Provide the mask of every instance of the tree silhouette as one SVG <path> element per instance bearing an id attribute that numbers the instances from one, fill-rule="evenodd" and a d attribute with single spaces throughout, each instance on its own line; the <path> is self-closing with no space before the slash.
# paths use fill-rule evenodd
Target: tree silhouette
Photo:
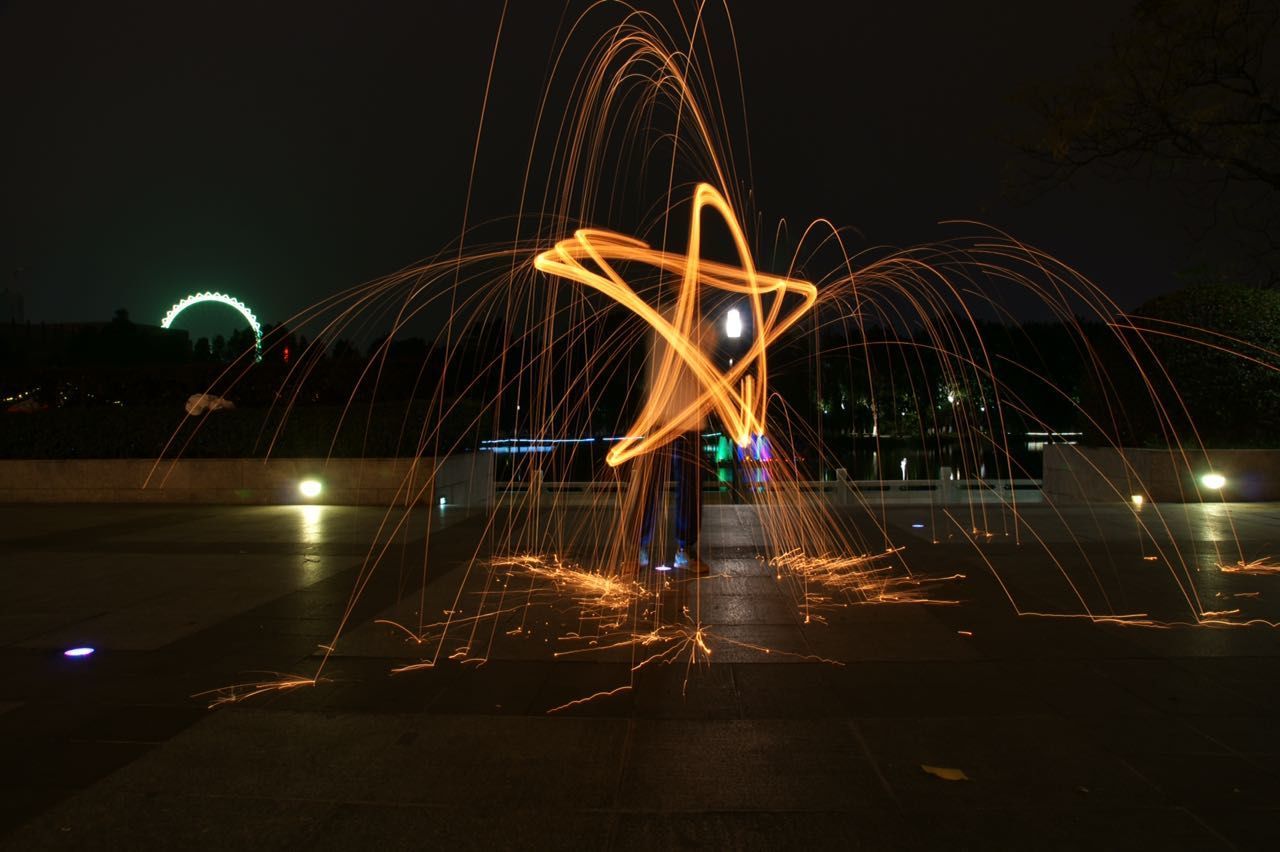
<path id="1" fill-rule="evenodd" d="M 1280 0 L 1144 0 L 1136 6 L 1126 28 L 1113 37 L 1109 55 L 1067 83 L 1036 88 L 1026 98 L 1042 121 L 1038 133 L 1019 142 L 1030 166 L 1016 183 L 1040 191 L 1063 184 L 1084 170 L 1111 177 L 1167 180 L 1187 193 L 1203 238 L 1211 231 L 1225 230 L 1237 251 L 1242 247 L 1271 278 L 1280 270 L 1280 66 Z"/>
<path id="2" fill-rule="evenodd" d="M 1105 392 L 1090 382 L 1083 403 L 1096 422 L 1117 430 L 1113 437 L 1128 445 L 1166 447 L 1175 439 L 1190 447 L 1200 442 L 1212 447 L 1280 447 L 1280 435 L 1273 426 L 1280 416 L 1280 334 L 1280 290 L 1220 285 L 1195 285 L 1148 302 L 1132 314 L 1137 331 L 1127 331 L 1128 345 L 1141 357 L 1144 367 L 1140 372 L 1110 335 L 1099 336 L 1099 356 L 1108 367 L 1102 379 L 1109 386 Z M 1164 412 L 1148 402 L 1154 396 Z"/>
<path id="3" fill-rule="evenodd" d="M 331 357 L 336 361 L 351 361 L 359 359 L 360 354 L 354 343 L 348 339 L 344 338 L 339 338 L 333 345 L 331 352 Z"/>

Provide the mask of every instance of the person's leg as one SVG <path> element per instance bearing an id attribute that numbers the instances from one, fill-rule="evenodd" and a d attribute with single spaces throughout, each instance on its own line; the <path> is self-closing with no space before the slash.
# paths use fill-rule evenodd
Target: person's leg
<path id="1" fill-rule="evenodd" d="M 683 434 L 676 442 L 675 462 L 676 498 L 676 531 L 679 554 L 682 558 L 678 561 L 691 565 L 697 573 L 704 573 L 704 569 L 698 558 L 698 542 L 701 518 L 701 503 L 702 497 L 700 432 L 694 431 Z"/>
<path id="2" fill-rule="evenodd" d="M 662 492 L 665 485 L 666 471 L 669 466 L 666 462 L 666 449 L 656 450 L 649 458 L 642 460 L 637 472 L 641 479 L 639 483 L 641 507 L 639 554 L 640 567 L 648 568 L 651 557 L 651 548 Z"/>

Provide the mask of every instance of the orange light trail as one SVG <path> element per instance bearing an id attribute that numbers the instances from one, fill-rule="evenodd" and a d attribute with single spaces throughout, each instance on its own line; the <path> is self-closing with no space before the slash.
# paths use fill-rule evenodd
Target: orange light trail
<path id="1" fill-rule="evenodd" d="M 729 639 L 703 617 L 700 579 L 686 584 L 634 572 L 643 478 L 666 478 L 653 453 L 706 414 L 741 448 L 767 433 L 776 458 L 741 462 L 748 481 L 729 484 L 759 530 L 756 576 L 772 576 L 806 625 L 831 609 L 868 605 L 955 604 L 959 594 L 932 597 L 940 585 L 966 579 L 962 573 L 914 574 L 888 515 L 887 484 L 859 486 L 845 479 L 836 498 L 824 473 L 845 466 L 824 418 L 805 416 L 785 380 L 804 370 L 821 404 L 824 360 L 843 355 L 856 365 L 840 394 L 859 395 L 870 426 L 862 429 L 851 411 L 839 427 L 884 458 L 880 440 L 910 440 L 937 459 L 946 440 L 966 477 L 967 498 L 921 504 L 933 546 L 952 539 L 969 546 L 1017 615 L 1140 627 L 1275 625 L 1203 605 L 1200 566 L 1217 564 L 1223 574 L 1280 574 L 1274 561 L 1217 552 L 1209 562 L 1179 542 L 1170 511 L 1155 500 L 1135 508 L 1132 495 L 1147 493 L 1138 471 L 1127 459 L 1112 496 L 1132 514 L 1145 576 L 1164 574 L 1187 621 L 1167 620 L 1144 599 L 1123 607 L 1125 579 L 1086 548 L 1078 517 L 1043 494 L 1044 515 L 1025 512 L 1014 479 L 1034 479 L 1012 452 L 1016 422 L 1049 434 L 1056 427 L 1026 392 L 1037 387 L 1112 450 L 1124 446 L 1121 425 L 1130 407 L 1149 407 L 1188 471 L 1203 448 L 1178 442 L 1174 422 L 1190 417 L 1147 337 L 1189 337 L 1200 329 L 1127 315 L 1097 284 L 1044 252 L 977 222 L 955 239 L 902 250 L 850 250 L 854 232 L 819 219 L 804 227 L 787 260 L 779 221 L 771 274 L 759 271 L 754 258 L 767 256 L 755 213 L 735 191 L 755 183 L 734 168 L 731 129 L 714 61 L 699 52 L 708 42 L 703 12 L 668 31 L 655 12 L 598 1 L 571 22 L 553 56 L 511 237 L 487 244 L 473 237 L 470 190 L 456 241 L 414 267 L 338 294 L 286 321 L 295 329 L 320 327 L 289 363 L 263 443 L 269 456 L 329 346 L 351 333 L 387 332 L 356 377 L 339 422 L 358 419 L 359 399 L 377 398 L 394 340 L 426 316 L 443 317 L 438 385 L 425 391 L 430 416 L 403 422 L 404 452 L 432 472 L 437 461 L 475 448 L 477 438 L 539 440 L 555 435 L 616 435 L 574 515 L 563 491 L 543 487 L 543 464 L 572 468 L 578 443 L 557 444 L 543 456 L 510 456 L 509 489 L 488 514 L 474 550 L 439 569 L 431 560 L 436 513 L 428 516 L 416 578 L 403 568 L 406 610 L 371 622 L 423 649 L 425 659 L 394 668 L 395 673 L 432 668 L 446 659 L 478 666 L 525 641 L 541 643 L 552 660 L 630 648 L 632 674 L 662 664 L 707 665 L 719 643 L 807 660 L 822 659 Z M 312 677 L 273 674 L 214 693 L 217 703 L 314 684 L 349 627 L 376 571 L 385 571 L 435 483 L 409 472 L 368 549 L 347 605 Z M 1032 301 L 1063 326 L 1101 400 L 1089 410 L 1047 371 L 988 347 L 990 316 L 1016 326 L 1008 304 Z M 701 341 L 701 301 L 712 298 L 745 302 L 749 349 L 726 369 L 714 362 Z M 1023 608 L 1005 545 L 1037 550 L 1017 563 L 1050 579 L 1060 599 Z M 481 132 L 491 106 L 499 39 L 495 36 L 467 186 L 480 174 Z M 704 258 L 704 218 L 729 231 L 736 263 Z M 1204 346 L 1263 364 L 1278 355 L 1216 332 Z M 667 188 L 633 202 L 624 185 L 652 162 Z M 468 334 L 497 327 L 472 376 L 460 354 Z M 620 15 L 580 56 L 568 44 L 611 10 Z M 208 392 L 224 395 L 255 367 L 244 358 L 226 368 Z M 655 371 L 645 386 L 630 355 L 656 336 Z M 161 455 L 180 456 L 206 421 L 189 421 Z M 1136 374 L 1144 393 L 1122 398 L 1110 374 L 1124 368 Z M 624 210 L 647 211 L 627 233 L 584 225 L 615 222 Z M 1086 322 L 1098 324 L 1121 353 L 1107 362 Z M 635 680 L 553 708 L 559 710 L 632 690 Z M 558 104 L 551 84 L 569 76 L 567 103 Z M 160 459 L 147 480 L 162 485 L 169 475 Z M 684 233 L 684 251 L 667 250 L 669 236 Z M 1103 470 L 1082 453 L 1080 466 L 1102 478 Z M 1239 540 L 1228 512 L 1222 541 Z M 540 198 L 533 164 L 548 169 Z M 444 589 L 427 587 L 456 566 Z M 619 399 L 601 405 L 604 387 Z M 988 457 L 993 469 L 973 476 Z"/>
<path id="2" fill-rule="evenodd" d="M 652 249 L 645 242 L 606 230 L 582 229 L 534 258 L 535 268 L 586 285 L 608 295 L 643 319 L 666 342 L 653 390 L 636 420 L 606 455 L 612 467 L 668 443 L 689 423 L 708 411 L 716 412 L 735 444 L 746 448 L 754 435 L 766 435 L 767 383 L 767 348 L 807 312 L 817 300 L 817 287 L 807 281 L 763 274 L 756 270 L 744 232 L 724 194 L 705 182 L 695 188 L 690 219 L 687 256 Z M 748 297 L 756 330 L 750 349 L 725 373 L 712 364 L 696 340 L 699 288 L 702 284 Z M 673 321 L 668 321 L 628 285 L 613 263 L 637 262 L 682 275 Z M 719 213 L 729 229 L 740 259 L 740 268 L 705 260 L 700 257 L 702 212 L 706 206 Z M 664 419 L 666 400 L 676 385 L 680 368 L 690 370 L 702 388 L 699 396 L 674 418 Z M 791 292 L 801 297 L 800 303 L 784 313 L 783 300 Z M 774 295 L 766 310 L 763 296 Z M 588 268 L 583 261 L 590 261 L 599 271 Z"/>
<path id="3" fill-rule="evenodd" d="M 1280 574 L 1280 566 L 1270 557 L 1263 557 L 1247 562 L 1242 560 L 1238 563 L 1218 565 L 1219 569 L 1224 573 L 1250 575 L 1263 575 Z"/>

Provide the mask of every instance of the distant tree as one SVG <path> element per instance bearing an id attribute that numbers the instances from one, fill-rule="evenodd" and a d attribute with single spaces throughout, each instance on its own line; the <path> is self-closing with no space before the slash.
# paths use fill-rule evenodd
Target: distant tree
<path id="1" fill-rule="evenodd" d="M 429 348 L 425 340 L 419 337 L 411 337 L 393 341 L 387 347 L 387 359 L 393 361 L 405 361 L 420 362 L 426 358 Z"/>
<path id="2" fill-rule="evenodd" d="M 1280 0 L 1141 0 L 1126 27 L 1114 36 L 1108 57 L 1085 70 L 1069 83 L 1039 87 L 1027 96 L 1042 122 L 1039 132 L 1020 143 L 1032 166 L 1018 182 L 1041 190 L 1063 184 L 1083 170 L 1123 178 L 1166 179 L 1185 191 L 1202 215 L 1196 217 L 1203 236 L 1222 230 L 1237 250 L 1243 248 L 1270 280 L 1280 267 L 1280 7 Z"/>
<path id="3" fill-rule="evenodd" d="M 331 357 L 336 361 L 349 361 L 359 359 L 359 351 L 353 342 L 345 338 L 336 340 L 331 350 Z"/>
<path id="4" fill-rule="evenodd" d="M 207 337 L 200 337 L 196 342 L 194 346 L 194 356 L 197 361 L 208 361 L 211 357 L 211 351 L 210 342 Z"/>
<path id="5" fill-rule="evenodd" d="M 254 349 L 256 337 L 251 327 L 246 326 L 233 332 L 227 342 L 225 356 L 227 360 L 234 360 Z"/>
<path id="6" fill-rule="evenodd" d="M 219 334 L 212 340 L 211 351 L 212 358 L 217 361 L 222 361 L 226 360 L 227 350 L 227 342 L 223 335 Z"/>
<path id="7" fill-rule="evenodd" d="M 1027 412 L 1015 417 L 1027 429 L 1069 431 L 1079 425 L 1077 406 L 1082 381 L 1089 371 L 1088 341 L 1099 334 L 1102 327 L 1076 323 L 1069 325 L 1053 322 L 1030 322 L 1017 326 L 983 323 L 980 331 L 986 358 L 990 360 L 993 377 L 999 381 L 1001 397 Z M 987 390 L 987 399 L 993 398 L 992 392 Z M 1006 416 L 1011 418 L 1015 416 L 1010 410 Z"/>
<path id="8" fill-rule="evenodd" d="M 1277 290 L 1221 285 L 1192 286 L 1149 302 L 1134 313 L 1134 324 L 1145 331 L 1128 336 L 1143 365 L 1142 375 L 1131 365 L 1131 359 L 1115 347 L 1103 351 L 1114 388 L 1112 411 L 1097 411 L 1097 396 L 1089 399 L 1094 415 L 1106 422 L 1112 413 L 1118 415 L 1121 442 L 1154 445 L 1167 445 L 1170 434 L 1183 443 L 1201 440 L 1209 447 L 1280 447 L 1280 372 L 1280 298 Z M 1170 417 L 1164 424 L 1157 415 L 1157 406 L 1150 401 L 1153 394 Z"/>
<path id="9" fill-rule="evenodd" d="M 265 361 L 281 363 L 293 363 L 300 353 L 297 337 L 285 323 L 267 324 L 263 329 L 263 356 Z"/>

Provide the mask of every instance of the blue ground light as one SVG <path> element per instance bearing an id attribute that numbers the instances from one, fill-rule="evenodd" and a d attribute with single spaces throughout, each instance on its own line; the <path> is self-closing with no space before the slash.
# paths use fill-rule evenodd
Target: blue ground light
<path id="1" fill-rule="evenodd" d="M 70 658 L 77 658 L 86 657 L 92 655 L 95 651 L 95 649 L 91 647 L 83 646 L 69 649 L 63 652 L 63 656 Z"/>

